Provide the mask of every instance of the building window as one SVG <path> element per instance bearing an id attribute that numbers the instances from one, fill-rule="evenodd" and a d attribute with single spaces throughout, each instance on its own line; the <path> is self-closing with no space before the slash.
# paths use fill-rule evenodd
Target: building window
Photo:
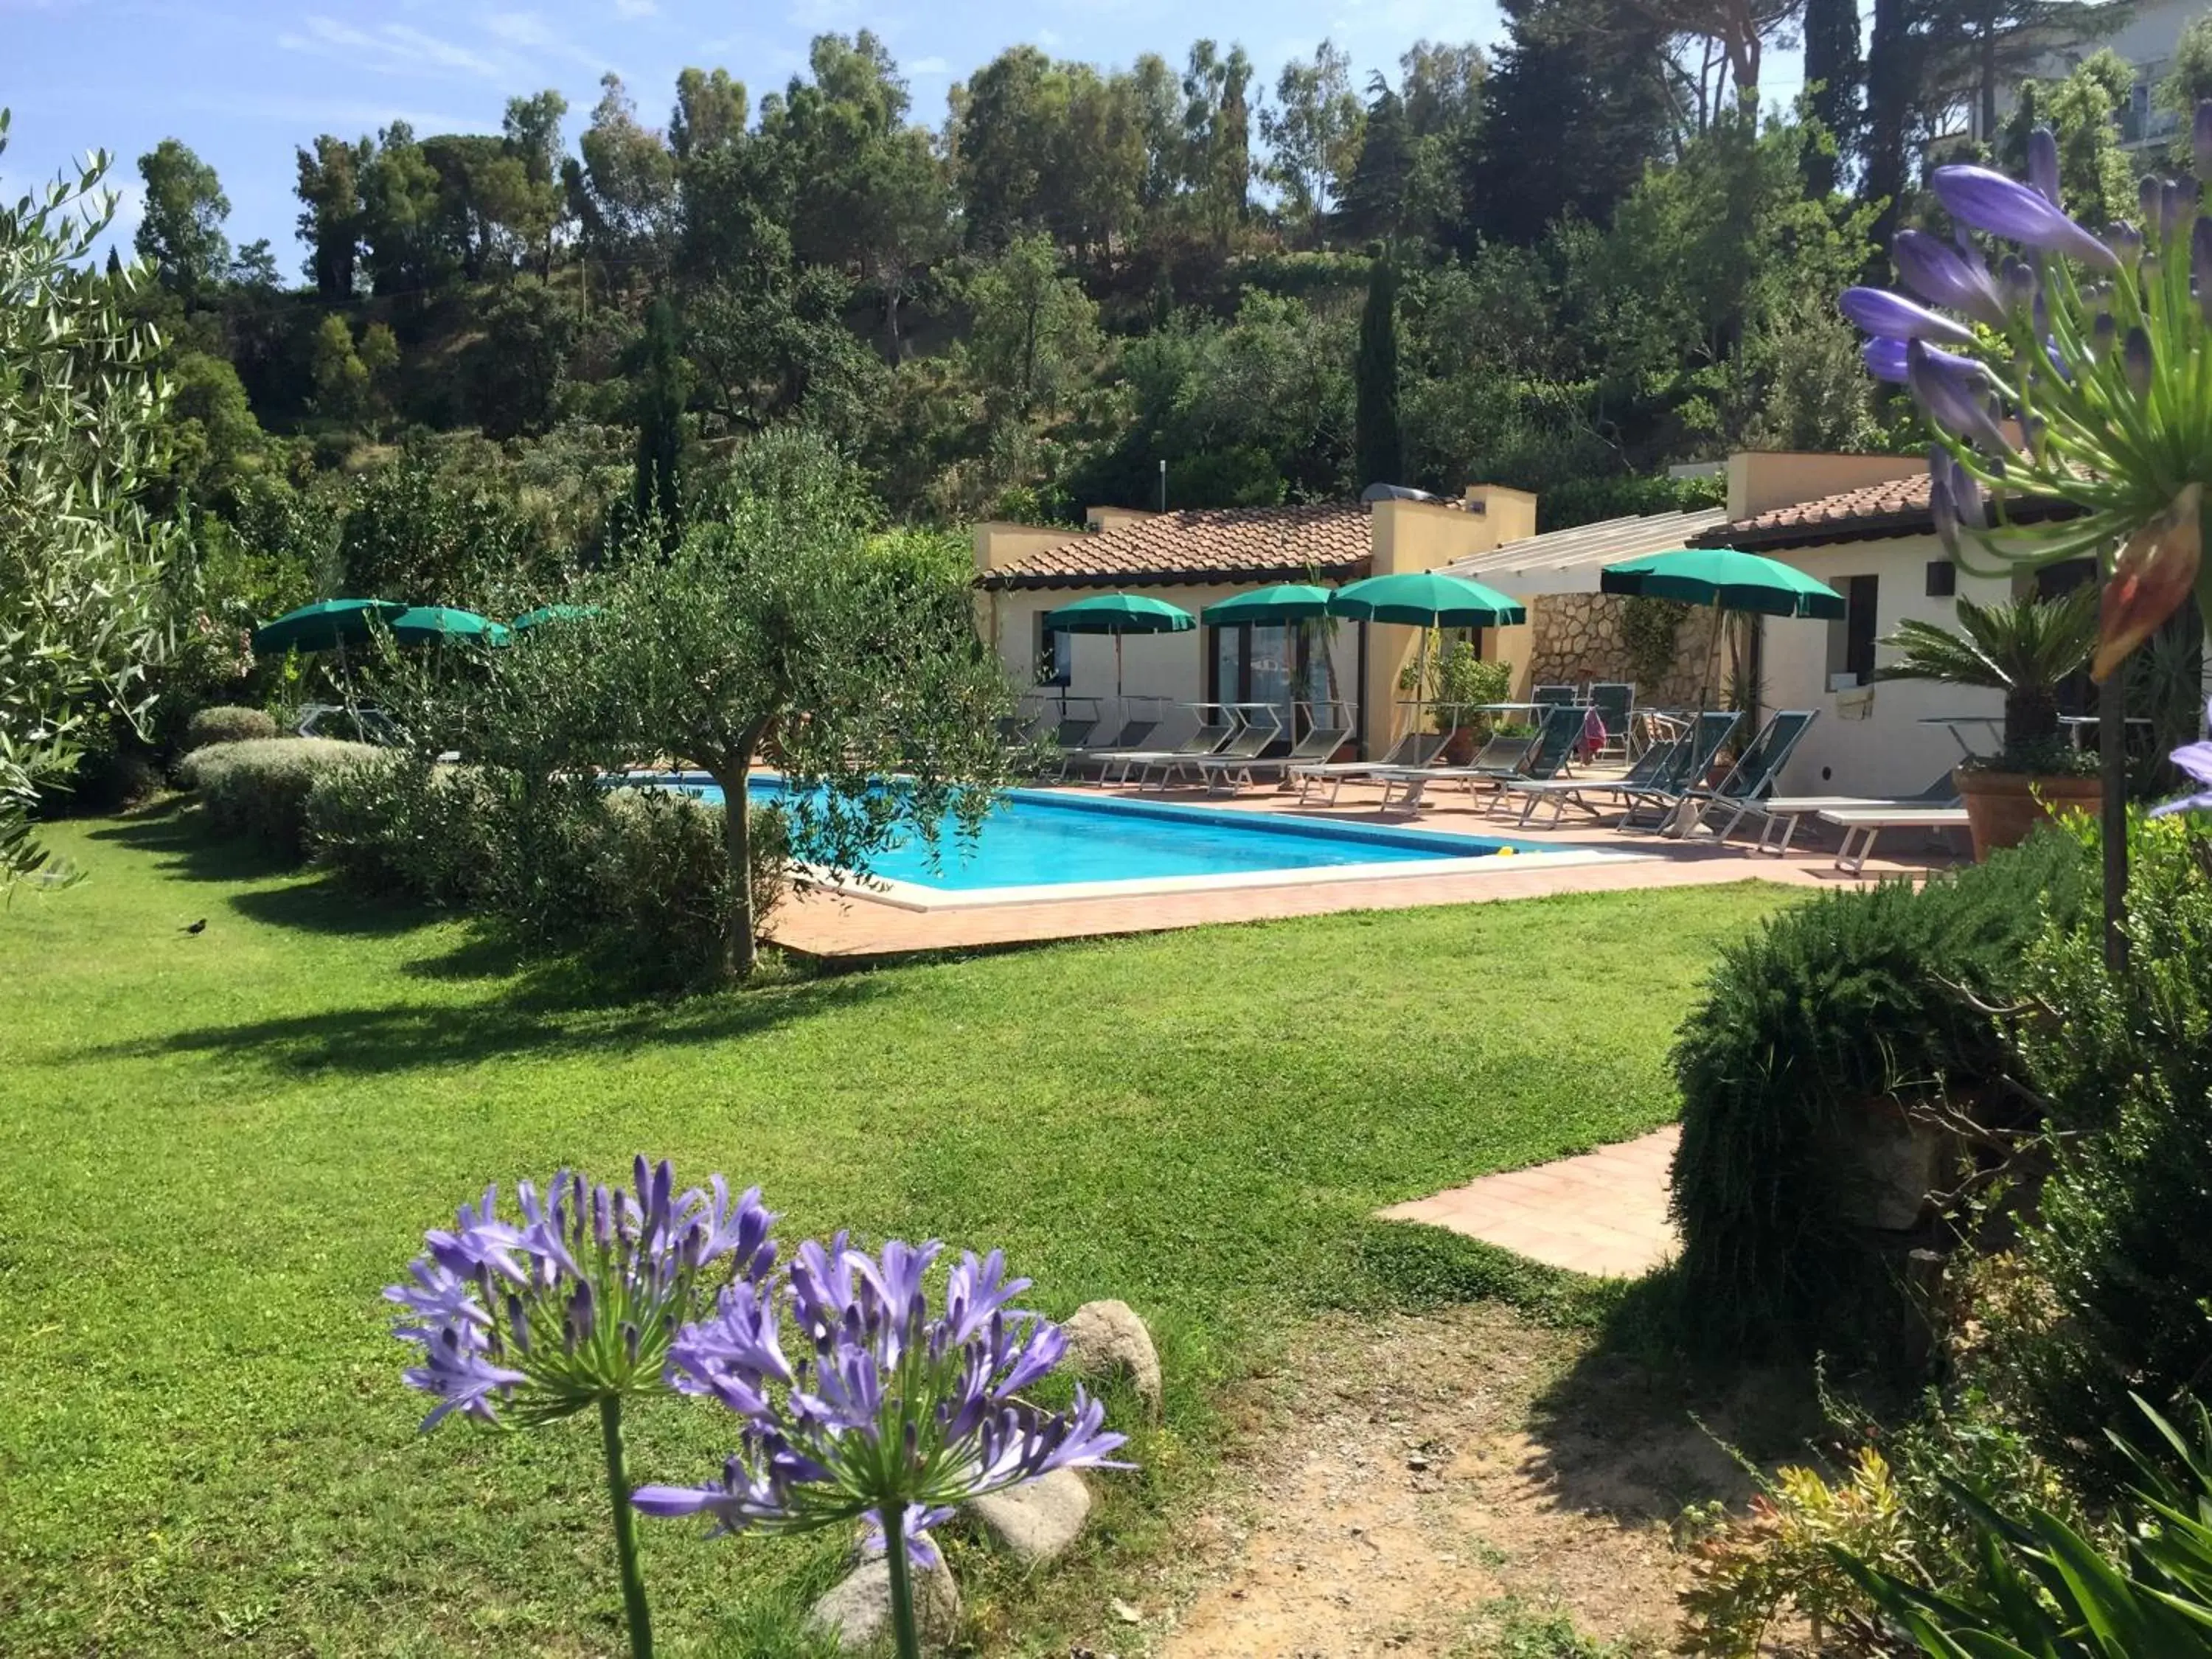
<path id="1" fill-rule="evenodd" d="M 1869 684 L 1874 674 L 1878 586 L 1877 578 L 1870 574 L 1840 579 L 1830 584 L 1843 592 L 1847 605 L 1844 617 L 1829 622 L 1827 662 L 1830 690 Z"/>
<path id="2" fill-rule="evenodd" d="M 1948 559 L 1929 562 L 1926 568 L 1925 596 L 1932 598 L 1950 598 L 1955 596 L 1957 568 L 1955 562 Z"/>

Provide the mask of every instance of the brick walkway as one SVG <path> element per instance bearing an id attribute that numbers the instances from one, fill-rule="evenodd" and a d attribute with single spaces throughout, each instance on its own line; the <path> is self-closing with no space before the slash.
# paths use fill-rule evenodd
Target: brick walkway
<path id="1" fill-rule="evenodd" d="M 1599 1277 L 1638 1277 L 1661 1263 L 1676 1249 L 1677 1236 L 1667 1212 L 1668 1183 L 1680 1128 L 1671 1126 L 1635 1140 L 1522 1170 L 1485 1176 L 1468 1184 L 1381 1211 L 1382 1218 L 1430 1224 L 1506 1249 L 1548 1265 Z"/>
<path id="2" fill-rule="evenodd" d="M 1374 790 L 1346 789 L 1341 806 L 1300 815 L 1364 823 L 1416 823 L 1421 828 L 1532 842 L 1563 850 L 1594 848 L 1645 855 L 1634 861 L 1511 869 L 1502 860 L 1475 860 L 1467 872 L 1372 879 L 1030 902 L 917 913 L 866 899 L 819 893 L 789 902 L 777 914 L 769 932 L 778 945 L 812 956 L 852 962 L 882 956 L 1039 942 L 1350 911 L 1414 908 L 1579 892 L 1717 884 L 1757 878 L 1802 887 L 1849 882 L 1832 869 L 1832 852 L 1802 848 L 1783 859 L 1752 854 L 1740 842 L 1723 848 L 1589 828 L 1522 830 L 1461 804 L 1462 796 L 1412 819 L 1376 811 Z M 1183 790 L 1164 798 L 1210 806 L 1286 812 L 1297 811 L 1294 798 L 1265 791 L 1223 799 Z M 1884 857 L 1869 861 L 1865 878 L 1899 873 L 1923 875 L 1945 860 L 1899 861 L 1885 844 Z M 1892 837 L 1904 851 L 1912 837 Z"/>

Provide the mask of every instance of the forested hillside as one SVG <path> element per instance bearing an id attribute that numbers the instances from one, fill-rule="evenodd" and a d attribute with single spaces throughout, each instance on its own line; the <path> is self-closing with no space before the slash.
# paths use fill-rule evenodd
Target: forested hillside
<path id="1" fill-rule="evenodd" d="M 794 421 L 824 429 L 868 469 L 888 519 L 952 528 L 980 515 L 1073 518 L 1087 502 L 1154 505 L 1195 506 L 1341 496 L 1376 478 L 1444 489 L 1481 478 L 1540 491 L 1551 525 L 1675 501 L 1663 468 L 1750 444 L 1823 447 L 1911 442 L 1911 414 L 1878 398 L 1832 299 L 1920 210 L 1914 185 L 1933 147 L 2058 41 L 2092 41 L 2118 9 L 2035 0 L 1881 0 L 1863 50 L 1855 0 L 1511 0 L 1498 46 L 1422 43 L 1393 65 L 1356 64 L 1327 41 L 1263 85 L 1242 49 L 1211 40 L 1109 69 L 1011 47 L 956 86 L 941 129 L 920 124 L 896 64 L 871 33 L 818 38 L 808 73 L 758 94 L 724 68 L 684 70 L 674 88 L 632 90 L 611 76 L 588 112 L 550 91 L 513 98 L 501 134 L 313 134 L 297 148 L 298 244 L 231 246 L 222 182 L 179 135 L 138 160 L 147 204 L 136 247 L 151 269 L 132 302 L 162 325 L 181 417 L 169 491 L 192 513 L 213 636 L 319 589 L 468 602 L 494 581 L 592 559 L 641 514 L 680 516 L 749 434 Z M 2130 72 L 2103 53 L 2061 85 L 2033 88 L 2002 137 L 2016 149 L 2030 114 L 2062 128 L 2071 200 L 2132 201 L 2133 173 L 2112 120 Z M 1759 96 L 1763 52 L 1802 39 L 1811 90 L 1789 109 Z"/>

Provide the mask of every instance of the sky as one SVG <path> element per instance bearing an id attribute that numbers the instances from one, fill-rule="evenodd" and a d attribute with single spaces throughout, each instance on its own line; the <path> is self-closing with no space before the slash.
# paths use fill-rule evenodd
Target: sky
<path id="1" fill-rule="evenodd" d="M 0 0 L 0 104 L 14 112 L 0 182 L 11 198 L 94 148 L 115 157 L 110 184 L 123 192 L 116 234 L 126 240 L 137 216 L 137 157 L 166 137 L 178 137 L 216 169 L 233 207 L 227 229 L 234 245 L 267 237 L 283 271 L 296 276 L 303 251 L 295 238 L 295 147 L 326 131 L 353 138 L 402 118 L 418 132 L 497 131 L 507 98 L 554 86 L 568 98 L 572 146 L 610 69 L 623 76 L 647 125 L 665 125 L 678 69 L 725 67 L 757 98 L 804 70 L 809 41 L 817 33 L 871 28 L 885 41 L 912 88 L 915 119 L 940 125 L 947 88 L 1007 46 L 1027 41 L 1055 56 L 1118 67 L 1152 50 L 1179 66 L 1195 37 L 1243 45 L 1269 88 L 1281 64 L 1328 37 L 1351 53 L 1358 85 L 1419 40 L 1495 41 L 1502 33 L 1495 0 L 1215 0 L 1199 7 L 1168 0 L 1000 0 L 949 6 L 914 0 Z M 1765 90 L 1769 102 L 1793 95 L 1799 72 L 1795 53 L 1769 52 Z"/>

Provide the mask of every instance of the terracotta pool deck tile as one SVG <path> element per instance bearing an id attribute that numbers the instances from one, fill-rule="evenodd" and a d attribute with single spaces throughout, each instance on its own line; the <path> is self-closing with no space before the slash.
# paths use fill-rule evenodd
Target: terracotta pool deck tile
<path id="1" fill-rule="evenodd" d="M 1380 1217 L 1436 1225 L 1561 1268 L 1604 1277 L 1635 1277 L 1649 1271 L 1674 1252 L 1678 1240 L 1667 1209 L 1668 1178 L 1680 1130 L 1672 1125 L 1638 1139 L 1527 1170 L 1498 1174 L 1378 1212 Z"/>

